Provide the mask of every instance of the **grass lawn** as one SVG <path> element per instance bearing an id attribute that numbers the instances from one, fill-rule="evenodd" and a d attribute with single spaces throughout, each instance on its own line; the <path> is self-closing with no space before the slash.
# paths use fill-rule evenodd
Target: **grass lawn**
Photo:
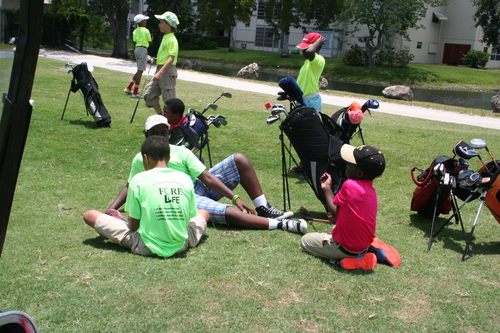
<path id="1" fill-rule="evenodd" d="M 409 172 L 412 167 L 426 168 L 437 155 L 451 155 L 455 141 L 483 138 L 494 155 L 500 155 L 500 131 L 377 113 L 363 119 L 365 142 L 381 149 L 387 158 L 386 173 L 374 182 L 379 198 L 377 237 L 399 250 L 403 261 L 400 267 L 378 265 L 373 271 L 345 271 L 326 261 L 301 253 L 298 248 L 299 235 L 280 231 L 243 230 L 210 225 L 201 244 L 184 255 L 168 259 L 146 258 L 134 255 L 117 245 L 103 240 L 82 221 L 82 213 L 89 209 L 106 209 L 127 180 L 131 161 L 142 145 L 144 120 L 153 113 L 140 103 L 134 122 L 129 123 L 136 101 L 122 93 L 131 75 L 98 68 L 92 73 L 99 85 L 102 98 L 112 117 L 111 128 L 96 129 L 93 119 L 86 114 L 80 93 L 71 94 L 64 119 L 60 120 L 71 79 L 62 61 L 40 58 L 32 94 L 35 104 L 0 266 L 0 310 L 21 310 L 33 317 L 42 332 L 386 332 L 391 331 L 496 332 L 500 326 L 497 301 L 500 297 L 500 226 L 485 208 L 482 212 L 472 245 L 474 257 L 460 261 L 465 242 L 459 226 L 451 223 L 440 233 L 430 252 L 426 249 L 431 222 L 409 210 L 414 185 Z M 264 124 L 268 113 L 262 105 L 270 100 L 270 96 L 228 89 L 234 97 L 220 99 L 217 113 L 227 117 L 227 126 L 210 130 L 213 161 L 219 161 L 233 152 L 244 152 L 253 163 L 269 201 L 281 209 L 282 203 L 281 161 L 278 126 Z M 178 80 L 178 96 L 190 107 L 200 110 L 223 92 L 219 87 Z M 324 210 L 307 183 L 290 174 L 291 202 L 297 217 L 300 207 L 306 207 L 314 217 L 325 218 Z M 470 230 L 478 205 L 477 201 L 464 206 L 463 213 L 466 229 Z M 308 231 L 330 231 L 332 225 L 314 221 Z M 478 159 L 470 160 L 472 169 L 478 170 L 481 165 Z M 235 191 L 249 202 L 242 188 Z M 331 114 L 337 108 L 331 107 L 325 111 Z M 357 137 L 352 144 L 361 144 Z"/>

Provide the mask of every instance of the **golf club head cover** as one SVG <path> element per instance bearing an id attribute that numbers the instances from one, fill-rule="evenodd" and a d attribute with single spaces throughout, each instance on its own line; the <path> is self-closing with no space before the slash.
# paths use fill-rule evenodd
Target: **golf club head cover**
<path id="1" fill-rule="evenodd" d="M 470 159 L 479 155 L 478 152 L 471 148 L 470 147 L 467 143 L 461 140 L 455 144 L 455 145 L 452 152 L 456 155 L 464 159 Z"/>
<path id="2" fill-rule="evenodd" d="M 363 112 L 369 109 L 378 109 L 379 107 L 379 103 L 377 100 L 373 99 L 368 99 L 363 105 L 361 108 L 361 109 Z"/>
<path id="3" fill-rule="evenodd" d="M 297 83 L 295 79 L 291 77 L 287 77 L 285 78 L 284 78 L 279 81 L 279 85 L 285 92 L 292 99 L 298 102 L 302 105 L 305 105 L 303 98 L 303 92 L 299 85 Z"/>
<path id="4" fill-rule="evenodd" d="M 363 112 L 360 104 L 356 102 L 352 102 L 350 106 L 348 108 L 346 112 L 347 116 L 348 114 L 349 119 L 352 124 L 360 124 L 363 118 Z"/>

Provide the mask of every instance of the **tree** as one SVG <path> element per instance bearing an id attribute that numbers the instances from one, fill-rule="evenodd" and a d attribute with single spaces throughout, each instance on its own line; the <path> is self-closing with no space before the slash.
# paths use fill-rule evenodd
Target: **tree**
<path id="1" fill-rule="evenodd" d="M 305 26 L 313 24 L 317 30 L 329 28 L 331 23 L 334 22 L 336 14 L 340 14 L 343 4 L 343 0 L 275 0 L 262 1 L 263 5 L 264 19 L 268 25 L 272 28 L 272 33 L 281 40 L 280 47 L 282 55 L 288 54 L 288 36 L 291 28 L 303 28 L 305 31 Z"/>
<path id="2" fill-rule="evenodd" d="M 63 15 L 68 23 L 70 24 L 73 30 L 71 32 L 73 36 L 73 42 L 76 47 L 76 37 L 79 37 L 78 48 L 81 51 L 83 51 L 84 41 L 90 25 L 90 22 L 88 12 L 88 5 L 86 0 L 53 0 L 50 8 L 53 13 Z"/>
<path id="3" fill-rule="evenodd" d="M 500 0 L 472 0 L 477 9 L 474 15 L 474 19 L 476 23 L 476 27 L 481 26 L 483 33 L 482 41 L 487 44 L 490 45 L 496 49 L 500 49 Z"/>
<path id="4" fill-rule="evenodd" d="M 202 30 L 208 32 L 216 33 L 218 29 L 222 28 L 227 31 L 230 37 L 230 51 L 234 50 L 234 39 L 232 35 L 233 28 L 235 27 L 237 22 L 241 22 L 249 26 L 252 14 L 256 7 L 255 4 L 255 0 L 197 0 L 197 10 L 199 14 L 199 25 Z"/>
<path id="5" fill-rule="evenodd" d="M 410 40 L 408 30 L 413 29 L 425 28 L 419 23 L 420 15 L 428 6 L 435 7 L 448 5 L 445 0 L 408 0 L 404 1 L 398 0 L 354 0 L 347 1 L 341 16 L 341 21 L 354 29 L 345 31 L 346 35 L 352 35 L 360 31 L 360 26 L 365 26 L 367 29 L 367 33 L 358 37 L 358 41 L 365 45 L 363 50 L 357 43 L 352 47 L 361 52 L 368 67 L 375 67 L 374 56 L 375 52 L 382 48 L 392 36 L 398 35 L 407 40 Z"/>
<path id="6" fill-rule="evenodd" d="M 91 10 L 98 14 L 104 14 L 107 18 L 113 32 L 113 48 L 111 57 L 129 59 L 127 43 L 127 28 L 130 0 L 88 0 Z"/>

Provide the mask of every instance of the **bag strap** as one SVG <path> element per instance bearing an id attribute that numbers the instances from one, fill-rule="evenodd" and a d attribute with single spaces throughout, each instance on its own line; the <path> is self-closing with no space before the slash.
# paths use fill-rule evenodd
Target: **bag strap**
<path id="1" fill-rule="evenodd" d="M 430 168 L 427 170 L 429 170 L 424 180 L 420 182 L 417 179 L 414 174 L 414 171 L 417 170 L 421 172 L 425 172 L 425 170 L 419 169 L 415 167 L 411 168 L 411 175 L 412 179 L 417 186 L 421 187 L 427 184 L 430 180 L 432 174 L 431 170 L 432 170 L 434 164 L 432 164 Z"/>

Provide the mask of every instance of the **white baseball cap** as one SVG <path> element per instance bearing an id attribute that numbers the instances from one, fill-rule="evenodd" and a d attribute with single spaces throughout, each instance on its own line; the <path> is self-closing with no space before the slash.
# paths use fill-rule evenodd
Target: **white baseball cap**
<path id="1" fill-rule="evenodd" d="M 147 118 L 145 125 L 145 130 L 146 132 L 152 128 L 157 125 L 162 124 L 166 125 L 168 129 L 170 129 L 170 125 L 166 117 L 165 116 L 156 114 L 158 115 L 154 115 Z"/>
<path id="2" fill-rule="evenodd" d="M 179 21 L 177 17 L 173 12 L 168 11 L 160 15 L 155 15 L 155 17 L 159 20 L 164 20 L 168 23 L 173 27 L 177 27 L 179 25 Z"/>
<path id="3" fill-rule="evenodd" d="M 149 18 L 149 17 L 142 14 L 138 14 L 134 17 L 134 21 L 137 23 L 139 23 L 143 21 L 144 20 L 148 20 Z"/>

